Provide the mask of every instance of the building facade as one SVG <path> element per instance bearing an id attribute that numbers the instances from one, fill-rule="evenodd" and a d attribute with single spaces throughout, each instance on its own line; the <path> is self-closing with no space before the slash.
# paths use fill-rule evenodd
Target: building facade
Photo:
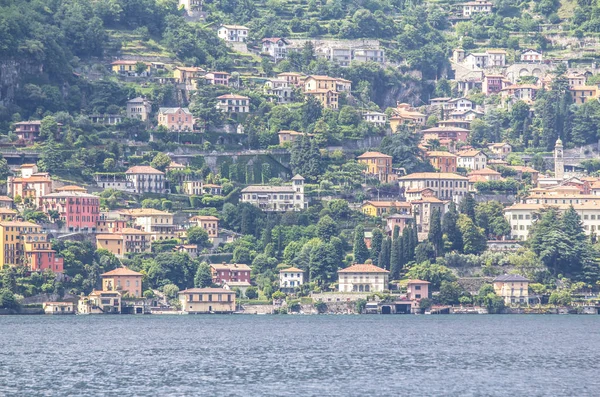
<path id="1" fill-rule="evenodd" d="M 282 212 L 287 211 L 298 211 L 307 208 L 307 204 L 304 198 L 304 178 L 298 175 L 292 178 L 292 186 L 275 186 L 251 185 L 241 190 L 241 202 L 251 203 L 264 211 Z"/>
<path id="2" fill-rule="evenodd" d="M 293 267 L 288 268 L 280 270 L 279 276 L 279 280 L 280 290 L 285 293 L 291 293 L 295 292 L 295 289 L 301 286 L 304 282 L 304 271 L 300 269 Z"/>
<path id="3" fill-rule="evenodd" d="M 211 270 L 213 283 L 217 284 L 221 284 L 225 282 L 245 282 L 250 283 L 251 273 L 251 269 L 248 265 L 244 264 L 240 264 L 234 263 L 232 264 L 223 263 L 219 264 L 210 264 Z"/>
<path id="4" fill-rule="evenodd" d="M 192 132 L 194 129 L 194 120 L 192 115 L 188 108 L 160 108 L 157 117 L 158 125 L 164 127 L 170 131 L 183 131 Z"/>
<path id="5" fill-rule="evenodd" d="M 149 166 L 133 166 L 126 171 L 125 174 L 126 178 L 130 183 L 134 193 L 166 193 L 167 189 L 165 187 L 166 181 L 164 172 L 155 169 Z"/>
<path id="6" fill-rule="evenodd" d="M 529 286 L 529 280 L 522 276 L 515 274 L 508 274 L 496 277 L 493 281 L 493 287 L 496 294 L 502 297 L 507 305 L 527 305 L 529 300 L 529 294 L 528 290 Z"/>
<path id="7" fill-rule="evenodd" d="M 228 290 L 220 288 L 192 288 L 179 292 L 178 294 L 181 305 L 182 311 L 189 314 L 232 313 L 236 310 L 236 295 L 235 291 Z"/>
<path id="8" fill-rule="evenodd" d="M 398 178 L 400 188 L 405 190 L 410 189 L 419 189 L 428 188 L 432 190 L 436 198 L 443 200 L 452 200 L 458 203 L 468 192 L 468 178 L 454 173 L 439 173 L 428 172 L 424 173 L 414 173 Z"/>
<path id="9" fill-rule="evenodd" d="M 129 294 L 130 296 L 139 298 L 143 296 L 142 292 L 142 273 L 131 270 L 125 267 L 121 267 L 105 273 L 101 274 L 103 291 L 118 291 L 122 294 Z"/>
<path id="10" fill-rule="evenodd" d="M 388 289 L 389 277 L 389 271 L 370 264 L 357 264 L 338 271 L 338 288 L 339 292 L 382 292 Z"/>

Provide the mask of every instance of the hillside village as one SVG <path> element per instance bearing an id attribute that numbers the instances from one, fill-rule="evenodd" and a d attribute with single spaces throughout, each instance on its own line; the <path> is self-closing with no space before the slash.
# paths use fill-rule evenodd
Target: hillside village
<path id="1" fill-rule="evenodd" d="M 311 0 L 234 1 L 230 0 L 62 0 L 45 9 L 41 0 L 0 5 L 0 20 L 10 33 L 0 40 L 0 235 L 0 311 L 59 314 L 234 313 L 597 313 L 600 306 L 600 87 L 599 46 L 591 6 L 578 1 L 503 1 L 435 2 Z M 28 33 L 16 26 L 30 20 Z"/>

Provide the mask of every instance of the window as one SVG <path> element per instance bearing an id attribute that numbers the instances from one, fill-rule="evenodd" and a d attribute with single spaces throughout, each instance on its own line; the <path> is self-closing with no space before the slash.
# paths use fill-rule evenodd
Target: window
<path id="1" fill-rule="evenodd" d="M 421 290 L 421 286 L 417 285 L 416 287 L 415 285 L 415 290 Z"/>

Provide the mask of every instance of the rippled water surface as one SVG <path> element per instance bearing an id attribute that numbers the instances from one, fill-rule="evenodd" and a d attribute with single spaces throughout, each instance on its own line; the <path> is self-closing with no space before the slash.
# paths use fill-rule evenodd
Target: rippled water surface
<path id="1" fill-rule="evenodd" d="M 373 396 L 430 396 L 447 395 L 472 396 L 600 396 L 600 316 L 399 316 L 40 316 L 0 316 L 0 396 Z"/>

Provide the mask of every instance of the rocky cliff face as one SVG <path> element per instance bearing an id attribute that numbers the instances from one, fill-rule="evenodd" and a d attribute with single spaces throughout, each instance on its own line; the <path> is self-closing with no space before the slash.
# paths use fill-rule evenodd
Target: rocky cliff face
<path id="1" fill-rule="evenodd" d="M 14 101 L 16 92 L 20 87 L 25 76 L 32 76 L 41 75 L 43 72 L 43 65 L 41 64 L 25 60 L 9 59 L 0 60 L 0 105 L 7 106 L 11 105 Z"/>

